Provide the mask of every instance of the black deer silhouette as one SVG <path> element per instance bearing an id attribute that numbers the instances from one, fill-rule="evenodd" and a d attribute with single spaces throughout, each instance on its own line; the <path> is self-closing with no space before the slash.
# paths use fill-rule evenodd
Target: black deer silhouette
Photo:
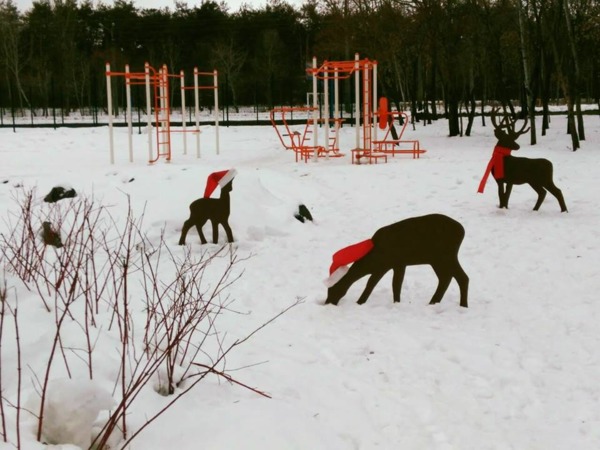
<path id="1" fill-rule="evenodd" d="M 212 237 L 215 244 L 218 242 L 218 225 L 222 225 L 226 233 L 228 242 L 234 242 L 232 231 L 228 221 L 230 213 L 230 193 L 233 188 L 232 186 L 233 180 L 222 186 L 219 198 L 200 198 L 191 203 L 189 207 L 190 211 L 190 217 L 184 222 L 179 242 L 179 245 L 185 245 L 186 235 L 191 227 L 195 225 L 202 243 L 206 245 L 207 241 L 202 231 L 203 225 L 210 219 L 212 226 Z"/>
<path id="2" fill-rule="evenodd" d="M 371 275 L 357 303 L 361 304 L 365 303 L 376 285 L 389 270 L 393 270 L 392 289 L 394 302 L 400 302 L 401 287 L 407 266 L 429 264 L 437 275 L 439 282 L 430 304 L 440 303 L 453 277 L 457 281 L 460 291 L 460 306 L 468 307 L 468 287 L 469 279 L 458 261 L 458 252 L 465 235 L 464 227 L 452 218 L 439 214 L 432 214 L 406 219 L 377 230 L 371 239 L 372 249 L 351 265 L 347 272 L 333 286 L 329 287 L 326 303 L 336 305 L 354 283 L 365 276 Z"/>
<path id="3" fill-rule="evenodd" d="M 479 187 L 479 192 L 483 192 L 485 181 L 490 170 L 498 184 L 499 208 L 508 208 L 508 204 L 513 185 L 528 184 L 537 192 L 538 198 L 533 210 L 538 211 L 548 191 L 557 198 L 562 213 L 568 211 L 561 191 L 553 182 L 553 165 L 549 160 L 541 158 L 532 159 L 528 158 L 511 156 L 511 151 L 521 148 L 516 141 L 518 137 L 528 131 L 526 117 L 520 130 L 515 131 L 516 120 L 505 113 L 503 118 L 498 124 L 496 116 L 497 108 L 493 108 L 491 118 L 497 143 L 491 160 L 483 180 Z"/>

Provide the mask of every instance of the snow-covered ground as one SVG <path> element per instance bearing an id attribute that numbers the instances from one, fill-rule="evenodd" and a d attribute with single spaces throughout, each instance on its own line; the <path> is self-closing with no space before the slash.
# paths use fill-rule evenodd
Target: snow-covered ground
<path id="1" fill-rule="evenodd" d="M 349 151 L 354 145 L 354 128 L 343 127 L 341 146 L 347 157 L 296 164 L 292 152 L 283 150 L 272 127 L 221 127 L 219 156 L 214 152 L 214 127 L 203 128 L 201 159 L 196 159 L 193 139 L 188 139 L 188 155 L 182 155 L 181 134 L 175 136 L 172 163 L 147 164 L 146 135 L 134 135 L 135 161 L 128 161 L 126 128 L 115 128 L 116 164 L 109 164 L 107 128 L 0 130 L 0 206 L 4 216 L 16 208 L 13 197 L 20 187 L 37 189 L 36 208 L 43 212 L 55 207 L 41 201 L 53 186 L 64 185 L 109 207 L 117 221 L 126 213 L 128 195 L 135 213 L 144 211 L 144 233 L 157 242 L 164 228 L 169 249 L 177 255 L 185 250 L 176 244 L 191 201 L 202 196 L 207 174 L 235 166 L 230 223 L 234 234 L 241 278 L 228 289 L 234 311 L 223 312 L 217 328 L 226 343 L 242 338 L 299 299 L 304 300 L 227 355 L 226 371 L 237 380 L 271 395 L 271 400 L 211 374 L 138 436 L 131 444 L 132 449 L 290 450 L 375 449 L 464 449 L 593 450 L 600 446 L 600 305 L 599 301 L 600 201 L 598 178 L 600 127 L 598 116 L 586 116 L 586 139 L 578 152 L 571 152 L 564 117 L 552 116 L 551 130 L 532 147 L 522 135 L 520 156 L 549 158 L 554 164 L 554 182 L 561 188 L 570 212 L 562 214 L 555 198 L 548 195 L 540 211 L 532 212 L 537 194 L 528 186 L 514 186 L 509 210 L 499 209 L 495 184 L 491 178 L 483 195 L 475 193 L 495 143 L 491 127 L 482 127 L 478 119 L 472 137 L 448 138 L 446 121 L 407 131 L 405 137 L 419 139 L 428 152 L 416 161 L 405 155 L 389 159 L 388 164 L 351 165 Z M 459 308 L 457 283 L 453 282 L 439 305 L 427 305 L 438 282 L 429 265 L 407 268 L 400 305 L 392 303 L 391 272 L 382 279 L 365 305 L 356 304 L 367 278 L 356 283 L 337 306 L 323 306 L 326 293 L 324 283 L 334 251 L 370 237 L 378 228 L 400 220 L 433 212 L 447 214 L 463 224 L 467 233 L 458 257 L 470 279 L 468 309 Z M 42 378 L 53 332 L 54 317 L 9 274 L 2 274 L 9 286 L 9 303 L 18 295 L 23 371 L 23 398 L 35 398 L 34 378 Z M 1 343 L 2 395 L 14 405 L 16 390 L 14 339 L 7 324 Z M 118 351 L 110 339 L 98 339 L 95 380 L 112 392 L 116 377 L 113 367 Z M 147 387 L 129 412 L 132 430 L 170 401 Z M 193 253 L 215 252 L 221 245 L 202 246 L 194 229 L 186 237 Z M 33 427 L 26 420 L 21 430 L 24 449 L 38 448 Z M 73 378 L 86 378 L 86 366 L 72 354 L 68 354 Z M 293 216 L 299 203 L 308 206 L 315 222 L 300 223 Z M 144 317 L 134 288 L 131 297 L 134 321 L 143 326 Z M 5 404 L 8 431 L 14 443 L 14 409 Z M 64 379 L 64 365 L 57 363 L 50 379 Z M 64 411 L 73 403 L 64 389 Z M 72 412 L 63 421 L 77 420 Z M 102 410 L 106 399 L 96 399 Z M 6 233 L 6 218 L 0 230 Z M 15 448 L 2 442 L 0 448 Z"/>

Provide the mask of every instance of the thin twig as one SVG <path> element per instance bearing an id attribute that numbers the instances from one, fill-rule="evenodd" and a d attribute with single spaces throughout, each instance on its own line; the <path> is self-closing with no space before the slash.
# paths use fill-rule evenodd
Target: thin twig
<path id="1" fill-rule="evenodd" d="M 221 371 L 217 370 L 213 367 L 204 364 L 198 363 L 192 363 L 193 365 L 207 369 L 208 372 L 215 374 L 224 378 L 233 383 L 241 386 L 260 395 L 270 399 L 273 397 L 255 388 L 253 388 L 241 382 L 236 380 L 229 375 Z"/>

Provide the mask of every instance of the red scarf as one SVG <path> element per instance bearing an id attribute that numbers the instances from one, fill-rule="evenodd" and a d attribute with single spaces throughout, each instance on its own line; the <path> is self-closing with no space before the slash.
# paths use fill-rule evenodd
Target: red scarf
<path id="1" fill-rule="evenodd" d="M 496 145 L 494 149 L 492 156 L 488 164 L 485 172 L 481 181 L 478 189 L 478 193 L 483 193 L 488 178 L 493 168 L 494 171 L 494 175 L 493 173 L 495 179 L 502 179 L 504 176 L 504 157 L 510 155 L 512 150 L 508 148 Z"/>

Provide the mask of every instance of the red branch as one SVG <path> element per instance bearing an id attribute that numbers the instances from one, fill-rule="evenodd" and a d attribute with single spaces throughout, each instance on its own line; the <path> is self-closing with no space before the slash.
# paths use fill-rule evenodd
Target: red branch
<path id="1" fill-rule="evenodd" d="M 234 378 L 229 375 L 210 366 L 199 363 L 191 363 L 194 365 L 206 369 L 208 372 L 213 373 L 224 378 L 229 381 L 233 383 L 241 386 L 260 395 L 270 399 L 273 397 L 257 389 L 251 387 L 234 379 Z"/>

